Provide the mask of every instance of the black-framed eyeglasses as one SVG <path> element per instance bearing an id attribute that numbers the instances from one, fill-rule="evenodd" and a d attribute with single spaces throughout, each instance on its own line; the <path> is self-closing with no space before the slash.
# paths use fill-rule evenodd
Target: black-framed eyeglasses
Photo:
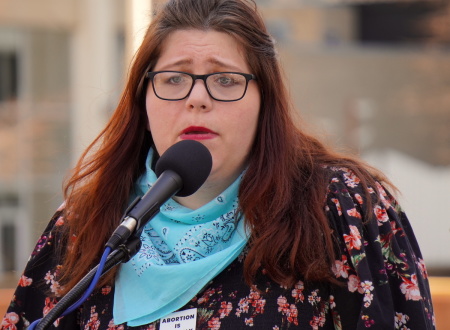
<path id="1" fill-rule="evenodd" d="M 233 72 L 218 72 L 202 75 L 197 75 L 189 73 L 177 71 L 158 71 L 154 72 L 147 72 L 146 78 L 151 80 L 154 92 L 157 97 L 164 100 L 172 101 L 176 101 L 184 99 L 189 95 L 193 88 L 196 80 L 200 79 L 204 81 L 207 91 L 211 98 L 218 101 L 228 102 L 237 101 L 243 98 L 246 92 L 250 80 L 256 80 L 256 76 L 252 74 Z"/>

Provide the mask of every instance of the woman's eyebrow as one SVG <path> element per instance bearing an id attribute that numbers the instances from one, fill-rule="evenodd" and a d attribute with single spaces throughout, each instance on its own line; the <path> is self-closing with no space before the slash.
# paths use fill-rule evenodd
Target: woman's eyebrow
<path id="1" fill-rule="evenodd" d="M 227 63 L 223 61 L 213 57 L 212 57 L 205 60 L 209 63 L 219 67 L 225 68 L 228 70 L 235 71 L 239 71 L 243 69 L 239 67 L 230 63 Z M 191 65 L 194 63 L 193 59 L 181 59 L 179 60 L 171 63 L 167 63 L 160 68 L 160 70 L 169 69 L 167 68 L 176 67 Z"/>

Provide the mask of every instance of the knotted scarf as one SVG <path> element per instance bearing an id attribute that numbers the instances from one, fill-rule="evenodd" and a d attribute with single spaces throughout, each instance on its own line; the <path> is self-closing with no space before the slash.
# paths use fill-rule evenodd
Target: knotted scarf
<path id="1" fill-rule="evenodd" d="M 222 193 L 207 204 L 195 210 L 184 207 L 172 199 L 161 206 L 160 211 L 144 228 L 141 236 L 142 246 L 139 252 L 129 261 L 121 266 L 115 281 L 114 311 L 114 324 L 126 323 L 132 327 L 150 323 L 173 312 L 187 304 L 205 285 L 229 265 L 242 251 L 248 239 L 244 229 L 243 218 L 237 214 L 238 200 L 238 191 L 242 175 Z M 151 167 L 153 155 L 151 148 L 146 161 L 146 172 L 137 180 L 136 189 L 143 194 L 150 188 L 157 178 Z"/>

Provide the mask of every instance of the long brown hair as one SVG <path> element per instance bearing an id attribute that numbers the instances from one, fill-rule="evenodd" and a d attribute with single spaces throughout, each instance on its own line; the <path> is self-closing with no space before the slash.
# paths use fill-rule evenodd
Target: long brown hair
<path id="1" fill-rule="evenodd" d="M 120 220 L 134 183 L 143 170 L 145 157 L 152 142 L 151 134 L 146 133 L 147 119 L 145 105 L 146 82 L 143 75 L 156 64 L 164 41 L 171 32 L 181 29 L 209 29 L 230 34 L 241 44 L 252 72 L 257 76 L 262 98 L 257 134 L 249 160 L 249 165 L 239 190 L 240 210 L 244 215 L 247 227 L 251 234 L 250 249 L 245 261 L 245 277 L 249 284 L 262 266 L 271 278 L 282 285 L 292 286 L 300 276 L 307 280 L 332 281 L 330 270 L 334 252 L 333 243 L 324 210 L 324 200 L 327 183 L 323 165 L 347 166 L 360 176 L 364 184 L 373 184 L 373 179 L 366 166 L 350 157 L 342 157 L 332 152 L 316 139 L 296 127 L 291 116 L 292 107 L 288 99 L 273 42 L 254 3 L 249 0 L 172 0 L 163 6 L 150 25 L 142 44 L 135 57 L 124 92 L 116 110 L 106 127 L 81 157 L 64 189 L 66 201 L 67 237 L 75 237 L 64 260 L 62 281 L 66 286 L 66 290 L 74 285 L 99 258 L 106 241 Z M 106 280 L 113 280 L 111 273 Z"/>

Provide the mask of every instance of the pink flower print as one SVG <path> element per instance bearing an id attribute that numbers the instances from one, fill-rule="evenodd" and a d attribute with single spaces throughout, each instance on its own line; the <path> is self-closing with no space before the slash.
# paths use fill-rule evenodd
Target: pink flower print
<path id="1" fill-rule="evenodd" d="M 45 316 L 52 310 L 56 303 L 57 302 L 56 299 L 52 299 L 48 297 L 46 297 L 45 300 L 45 305 L 43 309 L 43 316 Z M 62 318 L 59 318 L 53 323 L 55 327 L 58 327 L 60 322 L 60 319 Z"/>
<path id="2" fill-rule="evenodd" d="M 277 303 L 279 307 L 278 310 L 280 312 L 287 317 L 287 321 L 296 325 L 298 325 L 298 321 L 297 316 L 298 318 L 298 312 L 297 308 L 294 304 L 288 305 L 286 297 L 282 296 L 281 296 L 277 299 Z"/>
<path id="3" fill-rule="evenodd" d="M 366 328 L 369 328 L 376 323 L 374 321 L 373 319 L 372 321 L 368 315 L 362 315 L 361 318 L 364 322 L 364 324 Z"/>
<path id="4" fill-rule="evenodd" d="M 61 215 L 55 223 L 55 226 L 62 226 L 64 223 L 64 219 Z"/>
<path id="5" fill-rule="evenodd" d="M 335 264 L 332 267 L 332 269 L 336 277 L 337 278 L 341 277 L 346 278 L 348 277 L 348 270 L 351 269 L 349 265 L 348 267 L 347 257 L 344 255 L 342 255 L 342 260 L 335 260 Z"/>
<path id="6" fill-rule="evenodd" d="M 405 314 L 396 312 L 394 319 L 395 321 L 395 325 L 396 329 L 406 329 L 406 325 L 409 320 L 409 316 Z"/>
<path id="7" fill-rule="evenodd" d="M 117 330 L 117 327 L 114 323 L 114 319 L 111 319 L 108 324 L 108 329 L 106 330 Z"/>
<path id="8" fill-rule="evenodd" d="M 391 221 L 390 223 L 392 232 L 394 235 L 398 232 L 401 232 L 402 230 L 403 229 L 399 227 L 398 228 L 396 223 L 395 221 Z M 403 234 L 402 236 L 404 236 Z"/>
<path id="9" fill-rule="evenodd" d="M 208 329 L 213 330 L 219 330 L 221 325 L 221 323 L 218 317 L 212 317 L 208 322 Z"/>
<path id="10" fill-rule="evenodd" d="M 251 304 L 251 306 L 255 308 L 255 313 L 260 314 L 264 312 L 265 303 L 266 303 L 265 299 L 262 299 L 260 294 L 258 290 L 256 290 L 256 287 L 252 286 L 250 293 L 248 297 L 249 301 Z"/>
<path id="11" fill-rule="evenodd" d="M 368 291 L 372 291 L 374 288 L 371 281 L 365 281 L 360 284 L 361 288 L 365 291 L 364 292 Z"/>
<path id="12" fill-rule="evenodd" d="M 376 187 L 378 191 L 380 199 L 383 204 L 387 209 L 391 207 L 392 206 L 390 201 L 386 198 L 388 197 L 386 192 L 385 190 L 380 183 L 376 182 Z"/>
<path id="13" fill-rule="evenodd" d="M 100 321 L 98 319 L 98 315 L 96 312 L 95 315 L 92 315 L 90 320 L 87 323 L 84 328 L 84 330 L 98 330 L 100 325 Z"/>
<path id="14" fill-rule="evenodd" d="M 238 304 L 238 308 L 236 310 L 236 314 L 239 318 L 242 313 L 249 313 L 251 310 L 251 316 L 254 317 L 255 315 L 264 313 L 264 308 L 267 300 L 261 298 L 260 292 L 256 288 L 255 286 L 251 286 L 250 293 L 247 297 L 241 299 Z M 231 303 L 230 306 L 231 309 Z"/>
<path id="15" fill-rule="evenodd" d="M 198 304 L 203 304 L 208 302 L 211 296 L 215 293 L 215 289 L 210 289 L 206 291 L 205 291 L 202 297 L 198 299 Z"/>
<path id="16" fill-rule="evenodd" d="M 19 278 L 19 282 L 18 285 L 22 287 L 26 287 L 31 285 L 32 283 L 32 279 L 27 277 L 24 275 L 22 275 L 20 279 Z"/>
<path id="17" fill-rule="evenodd" d="M 260 314 L 264 313 L 264 309 L 266 301 L 267 300 L 261 299 L 259 299 L 255 301 L 251 304 L 255 307 L 255 312 L 256 314 Z"/>
<path id="18" fill-rule="evenodd" d="M 221 304 L 221 308 L 219 309 L 220 317 L 221 319 L 229 315 L 232 309 L 232 304 L 233 303 L 229 302 L 222 301 Z"/>
<path id="19" fill-rule="evenodd" d="M 47 315 L 53 308 L 55 304 L 53 300 L 48 297 L 46 297 L 45 300 L 45 305 L 43 311 L 43 315 Z"/>
<path id="20" fill-rule="evenodd" d="M 364 292 L 361 287 L 360 284 L 360 280 L 358 276 L 354 275 L 350 275 L 349 277 L 348 284 L 348 288 L 350 292 L 354 292 L 358 290 L 359 293 L 363 293 Z"/>
<path id="21" fill-rule="evenodd" d="M 373 284 L 371 281 L 365 281 L 359 284 L 361 289 L 364 293 L 364 297 L 363 299 L 364 303 L 364 307 L 368 308 L 370 306 L 373 299 L 373 294 L 371 293 L 374 289 Z"/>
<path id="22" fill-rule="evenodd" d="M 318 290 L 315 290 L 310 293 L 312 294 L 308 296 L 308 302 L 313 305 L 314 305 L 320 302 L 321 298 L 321 297 L 317 295 L 319 294 L 317 294 Z"/>
<path id="23" fill-rule="evenodd" d="M 321 312 L 318 318 L 318 323 L 319 321 L 318 325 L 321 327 L 323 327 L 325 324 L 326 320 L 325 316 L 323 312 Z"/>
<path id="24" fill-rule="evenodd" d="M 100 325 L 100 322 L 98 318 L 98 314 L 96 311 L 96 306 L 92 306 L 91 309 L 90 318 L 88 322 L 86 324 L 84 328 L 84 330 L 98 330 Z"/>
<path id="25" fill-rule="evenodd" d="M 357 193 L 353 196 L 355 196 L 355 198 L 360 205 L 362 205 L 364 203 L 363 199 L 360 194 Z"/>
<path id="26" fill-rule="evenodd" d="M 297 307 L 293 304 L 290 305 L 288 316 L 287 314 L 287 320 L 291 323 L 298 325 L 298 311 Z"/>
<path id="27" fill-rule="evenodd" d="M 101 293 L 104 295 L 108 295 L 111 291 L 111 286 L 107 285 L 101 288 Z"/>
<path id="28" fill-rule="evenodd" d="M 378 225 L 380 226 L 384 224 L 383 223 L 388 221 L 389 219 L 386 210 L 379 205 L 378 205 L 374 207 L 374 212 L 378 221 Z"/>
<path id="29" fill-rule="evenodd" d="M 154 325 L 150 325 L 146 328 L 144 329 L 146 330 L 156 330 L 156 326 Z M 121 327 L 123 328 L 119 329 L 117 330 L 123 330 L 124 329 L 122 325 Z"/>
<path id="30" fill-rule="evenodd" d="M 37 243 L 33 252 L 32 251 L 32 255 L 34 255 L 38 254 L 45 245 L 46 245 L 49 238 L 45 235 L 44 235 L 40 237 Z"/>
<path id="31" fill-rule="evenodd" d="M 329 297 L 329 306 L 332 310 L 333 309 L 336 307 L 335 299 L 334 301 L 334 297 L 335 296 L 331 295 Z"/>
<path id="32" fill-rule="evenodd" d="M 253 320 L 253 318 L 245 318 L 245 325 L 252 327 L 254 325 Z"/>
<path id="33" fill-rule="evenodd" d="M 361 236 L 357 227 L 352 225 L 349 226 L 350 230 L 350 235 L 348 235 L 344 234 L 344 239 L 346 244 L 349 251 L 355 249 L 360 250 L 361 244 L 362 246 L 361 240 Z"/>
<path id="34" fill-rule="evenodd" d="M 426 266 L 423 259 L 419 258 L 418 257 L 417 265 L 420 271 L 422 276 L 424 279 L 428 278 L 428 276 Z"/>
<path id="35" fill-rule="evenodd" d="M 312 317 L 314 318 L 310 321 L 311 328 L 315 330 L 318 330 L 319 328 L 320 317 L 316 315 Z"/>
<path id="36" fill-rule="evenodd" d="M 236 316 L 239 317 L 241 316 L 241 313 L 248 313 L 249 303 L 248 298 L 241 298 L 243 299 L 239 300 L 238 308 L 236 308 Z"/>
<path id="37" fill-rule="evenodd" d="M 338 210 L 338 215 L 341 216 L 342 214 L 342 210 L 339 200 L 335 198 L 330 199 L 332 200 L 332 201 L 336 206 L 337 212 Z"/>
<path id="38" fill-rule="evenodd" d="M 17 324 L 19 320 L 19 315 L 13 312 L 9 312 L 11 313 L 6 313 L 6 314 L 3 319 L 1 325 L 1 329 L 8 330 L 16 330 L 17 328 L 15 324 Z"/>
<path id="39" fill-rule="evenodd" d="M 299 301 L 303 302 L 304 300 L 303 289 L 304 291 L 304 283 L 301 281 L 300 281 L 296 283 L 293 290 L 292 291 L 292 297 L 295 298 L 295 302 L 299 302 Z"/>
<path id="40" fill-rule="evenodd" d="M 289 308 L 289 304 L 287 302 L 287 298 L 283 296 L 279 296 L 277 300 L 278 307 L 278 311 L 284 314 L 287 314 Z"/>
<path id="41" fill-rule="evenodd" d="M 248 297 L 251 301 L 254 301 L 260 299 L 260 293 L 257 291 L 252 287 L 250 293 Z"/>
<path id="42" fill-rule="evenodd" d="M 241 312 L 248 313 L 249 309 L 249 302 L 248 298 L 242 298 L 239 303 L 239 305 Z"/>
<path id="43" fill-rule="evenodd" d="M 50 290 L 58 297 L 60 297 L 64 288 L 56 281 L 52 281 L 51 285 L 50 286 Z"/>
<path id="44" fill-rule="evenodd" d="M 401 291 L 405 296 L 406 300 L 412 300 L 416 301 L 421 300 L 421 297 L 420 290 L 417 283 L 417 277 L 414 273 L 412 276 L 411 274 L 411 279 L 408 279 L 402 276 L 403 283 L 400 286 Z"/>
<path id="45" fill-rule="evenodd" d="M 48 271 L 45 276 L 44 279 L 46 280 L 46 284 L 50 284 L 53 280 L 54 276 L 50 271 Z"/>
<path id="46" fill-rule="evenodd" d="M 357 208 L 354 208 L 347 210 L 347 214 L 350 216 L 355 217 L 360 219 L 362 218 L 360 213 L 355 209 Z"/>
<path id="47" fill-rule="evenodd" d="M 368 328 L 375 324 L 375 322 L 373 319 L 371 320 L 364 321 L 366 322 L 364 323 L 366 328 Z"/>
<path id="48" fill-rule="evenodd" d="M 50 284 L 50 288 L 53 293 L 58 297 L 61 296 L 61 292 L 63 291 L 64 287 L 60 285 L 58 281 L 56 281 L 56 277 L 57 278 L 60 271 L 61 267 L 62 266 L 58 265 L 53 273 L 52 274 L 49 270 L 44 277 L 46 284 Z"/>
<path id="49" fill-rule="evenodd" d="M 357 187 L 360 182 L 360 179 L 351 171 L 347 169 L 347 171 L 343 174 L 345 183 L 348 187 L 353 188 Z"/>

